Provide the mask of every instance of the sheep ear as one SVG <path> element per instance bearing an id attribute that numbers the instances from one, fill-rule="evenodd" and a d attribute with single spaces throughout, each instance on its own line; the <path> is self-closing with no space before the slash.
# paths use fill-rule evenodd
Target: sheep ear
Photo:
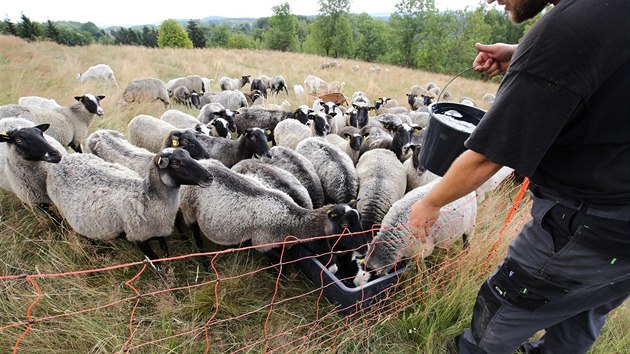
<path id="1" fill-rule="evenodd" d="M 347 133 L 344 133 L 344 137 L 346 140 L 350 140 L 351 139 L 351 135 Z"/>
<path id="2" fill-rule="evenodd" d="M 99 100 L 103 100 L 106 96 L 100 95 L 98 96 L 97 96 Z"/>
<path id="3" fill-rule="evenodd" d="M 359 199 L 353 199 L 348 202 L 348 205 L 353 208 L 356 208 L 358 200 Z"/>
<path id="4" fill-rule="evenodd" d="M 74 99 L 79 102 L 82 102 L 83 100 L 83 96 L 75 96 Z"/>
<path id="5" fill-rule="evenodd" d="M 168 157 L 164 157 L 160 156 L 159 158 L 158 156 L 157 164 L 159 168 L 163 169 L 169 166 L 169 161 Z"/>
<path id="6" fill-rule="evenodd" d="M 12 138 L 10 137 L 8 132 L 5 131 L 0 133 L 0 142 L 4 142 L 8 143 L 12 142 Z"/>
<path id="7" fill-rule="evenodd" d="M 332 210 L 328 210 L 327 213 L 328 218 L 333 219 L 337 217 L 336 212 L 335 214 Z"/>
<path id="8" fill-rule="evenodd" d="M 35 127 L 37 129 L 41 131 L 41 132 L 45 132 L 50 126 L 50 124 L 49 124 L 45 123 L 47 124 L 42 124 Z"/>

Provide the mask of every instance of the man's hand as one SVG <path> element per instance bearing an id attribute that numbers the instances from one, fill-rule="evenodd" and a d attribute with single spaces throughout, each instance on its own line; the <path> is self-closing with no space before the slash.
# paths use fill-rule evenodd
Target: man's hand
<path id="1" fill-rule="evenodd" d="M 425 199 L 421 199 L 412 205 L 410 213 L 410 220 L 412 235 L 420 239 L 422 243 L 426 243 L 427 237 L 429 236 L 431 228 L 439 218 L 440 212 L 440 207 L 432 206 L 427 203 Z"/>
<path id="2" fill-rule="evenodd" d="M 492 77 L 502 72 L 506 72 L 513 54 L 517 46 L 503 43 L 499 43 L 488 45 L 477 43 L 476 42 L 475 47 L 479 52 L 479 53 L 472 63 L 477 72 L 482 72 Z"/>

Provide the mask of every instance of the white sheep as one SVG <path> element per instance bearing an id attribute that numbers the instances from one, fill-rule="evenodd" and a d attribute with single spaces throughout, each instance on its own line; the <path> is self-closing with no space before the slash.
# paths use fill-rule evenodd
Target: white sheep
<path id="1" fill-rule="evenodd" d="M 359 133 L 349 133 L 339 132 L 340 135 L 336 134 L 329 134 L 325 136 L 326 140 L 340 148 L 340 150 L 347 154 L 352 160 L 354 165 L 356 165 L 359 159 L 360 149 L 363 138 Z"/>
<path id="2" fill-rule="evenodd" d="M 58 107 L 61 107 L 55 100 L 37 96 L 23 96 L 25 97 L 20 97 L 18 101 L 18 105 L 23 106 L 34 107 L 39 108 L 50 109 Z"/>
<path id="3" fill-rule="evenodd" d="M 441 177 L 426 169 L 420 162 L 422 144 L 412 144 L 411 148 L 413 151 L 411 158 L 407 159 L 403 164 L 407 178 L 407 185 L 406 192 L 409 192 L 414 189 L 429 183 Z"/>
<path id="4" fill-rule="evenodd" d="M 355 285 L 361 285 L 368 281 L 373 275 L 380 276 L 387 274 L 397 266 L 401 261 L 420 256 L 424 259 L 431 254 L 435 247 L 442 248 L 448 248 L 457 240 L 463 237 L 465 243 L 473 237 L 477 208 L 475 193 L 472 192 L 441 208 L 440 216 L 431 229 L 425 243 L 412 236 L 409 220 L 410 211 L 413 204 L 424 197 L 438 182 L 437 180 L 413 190 L 394 203 L 383 219 L 381 228 L 368 246 L 368 250 L 365 256 L 364 270 L 360 270 L 354 280 Z"/>
<path id="5" fill-rule="evenodd" d="M 326 201 L 330 203 L 347 203 L 356 198 L 358 190 L 358 179 L 354 165 L 349 156 L 347 155 L 336 146 L 319 137 L 312 137 L 304 140 L 299 143 L 296 148 L 297 152 L 303 155 L 312 162 L 321 181 Z"/>
<path id="6" fill-rule="evenodd" d="M 163 150 L 152 159 L 149 165 L 147 174 L 142 177 L 121 165 L 109 163 L 92 154 L 71 154 L 63 157 L 61 161 L 50 169 L 47 180 L 47 187 L 50 197 L 72 229 L 82 235 L 95 240 L 112 240 L 122 236 L 131 242 L 135 242 L 150 259 L 158 259 L 147 241 L 155 236 L 161 238 L 171 234 L 180 202 L 179 191 L 181 185 L 197 185 L 205 187 L 211 184 L 212 176 L 190 156 L 186 150 L 169 148 Z"/>
<path id="7" fill-rule="evenodd" d="M 129 122 L 127 132 L 130 143 L 148 150 L 154 153 L 157 153 L 162 150 L 164 140 L 170 132 L 177 129 L 176 127 L 169 123 L 149 115 L 138 115 Z"/>
<path id="8" fill-rule="evenodd" d="M 89 94 L 84 95 L 74 97 L 77 102 L 73 105 L 67 106 L 63 106 L 52 109 L 45 109 L 15 105 L 0 106 L 0 118 L 11 117 L 21 117 L 38 124 L 48 123 L 52 126 L 47 130 L 47 134 L 55 139 L 64 146 L 68 146 L 78 152 L 82 152 L 81 144 L 88 134 L 88 129 L 95 115 L 101 116 L 105 113 L 100 105 L 100 101 L 106 97 Z"/>
<path id="9" fill-rule="evenodd" d="M 244 85 L 250 82 L 249 77 L 250 79 L 251 75 L 244 75 L 239 78 L 222 77 L 219 82 L 219 87 L 220 85 L 221 90 L 226 91 L 241 90 Z"/>
<path id="10" fill-rule="evenodd" d="M 328 84 L 325 81 L 318 77 L 313 75 L 307 75 L 304 81 L 305 88 L 309 90 L 309 93 L 314 94 L 318 93 L 320 88 Z"/>
<path id="11" fill-rule="evenodd" d="M 221 91 L 216 93 L 212 93 L 208 92 L 200 97 L 200 104 L 202 107 L 210 103 L 219 103 L 225 108 L 235 111 L 239 109 L 239 108 L 248 107 L 247 99 L 243 92 L 236 90 L 230 90 L 226 91 Z"/>
<path id="12" fill-rule="evenodd" d="M 162 80 L 155 78 L 148 78 L 132 81 L 129 83 L 123 92 L 122 96 L 124 104 L 135 102 L 135 103 L 146 102 L 153 102 L 159 99 L 167 109 L 170 104 L 169 95 L 164 82 Z"/>
<path id="13" fill-rule="evenodd" d="M 312 136 L 312 129 L 295 119 L 285 119 L 277 124 L 274 129 L 274 139 L 275 143 L 274 146 L 283 146 L 294 151 L 299 143 L 307 138 Z"/>
<path id="14" fill-rule="evenodd" d="M 84 82 L 85 80 L 92 79 L 110 80 L 114 82 L 115 86 L 118 87 L 118 84 L 113 71 L 107 64 L 99 64 L 92 66 L 86 70 L 83 74 L 79 73 L 77 74 L 77 78 L 80 82 Z"/>
<path id="15" fill-rule="evenodd" d="M 190 93 L 195 92 L 199 94 L 202 94 L 209 91 L 209 86 L 206 86 L 206 83 L 203 78 L 198 75 L 190 75 L 190 76 L 173 79 L 168 81 L 165 85 L 168 92 L 174 94 L 174 90 L 178 87 L 182 86 L 187 88 Z"/>
<path id="16" fill-rule="evenodd" d="M 293 84 L 294 93 L 297 99 L 299 100 L 304 94 L 304 88 L 302 85 L 296 84 L 294 86 Z"/>

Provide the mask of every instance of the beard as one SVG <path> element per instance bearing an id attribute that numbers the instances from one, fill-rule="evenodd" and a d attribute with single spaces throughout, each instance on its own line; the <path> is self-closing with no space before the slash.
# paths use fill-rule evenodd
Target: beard
<path id="1" fill-rule="evenodd" d="M 550 0 L 511 0 L 509 9 L 506 5 L 506 11 L 509 11 L 510 19 L 515 23 L 521 23 L 534 17 L 538 14 L 549 4 Z"/>

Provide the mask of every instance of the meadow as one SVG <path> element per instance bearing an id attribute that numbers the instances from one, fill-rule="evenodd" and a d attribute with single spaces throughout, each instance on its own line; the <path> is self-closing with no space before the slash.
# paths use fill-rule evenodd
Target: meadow
<path id="1" fill-rule="evenodd" d="M 128 241 L 92 242 L 63 225 L 55 225 L 44 213 L 23 204 L 6 191 L 0 193 L 0 353 L 106 353 L 119 352 L 152 353 L 297 352 L 320 353 L 446 353 L 452 350 L 452 338 L 469 325 L 473 302 L 480 284 L 502 258 L 509 242 L 529 218 L 529 197 L 515 204 L 519 183 L 508 179 L 481 204 L 474 238 L 465 250 L 458 244 L 452 250 L 437 252 L 425 260 L 416 259 L 394 288 L 373 307 L 349 317 L 341 316 L 304 275 L 288 263 L 282 274 L 269 265 L 268 259 L 252 248 L 231 249 L 206 243 L 213 269 L 205 271 L 191 254 L 196 252 L 191 240 L 176 234 L 168 239 L 172 258 L 164 262 L 164 271 L 159 274 L 148 264 L 142 262 L 143 254 Z M 106 115 L 95 119 L 89 131 L 104 128 L 126 132 L 127 123 L 138 114 L 160 115 L 165 111 L 161 102 L 122 105 L 122 89 L 132 80 L 154 77 L 166 80 L 194 73 L 215 80 L 210 90 L 217 91 L 220 77 L 283 75 L 289 86 L 289 95 L 270 96 L 268 102 L 278 104 L 287 99 L 293 108 L 303 104 L 312 105 L 312 96 L 294 97 L 292 84 L 302 84 L 306 75 L 313 74 L 325 80 L 346 82 L 342 90 L 347 97 L 359 89 L 373 99 L 387 95 L 407 107 L 405 94 L 411 85 L 433 81 L 443 88 L 452 76 L 383 65 L 379 75 L 368 69 L 376 64 L 343 59 L 340 66 L 323 71 L 319 64 L 333 59 L 310 55 L 267 51 L 208 49 L 153 49 L 142 47 L 93 45 L 84 47 L 65 47 L 49 42 L 28 43 L 16 37 L 0 36 L 0 105 L 16 103 L 20 96 L 36 95 L 55 99 L 61 106 L 75 103 L 73 97 L 88 93 L 107 96 L 101 103 Z M 630 307 L 628 301 L 611 315 L 591 353 L 627 353 L 630 346 Z M 447 87 L 456 100 L 466 96 L 480 103 L 483 94 L 496 92 L 497 82 L 458 78 Z M 77 74 L 98 63 L 107 63 L 114 71 L 120 87 L 101 81 L 77 82 Z M 513 203 L 517 207 L 509 223 L 504 222 Z M 196 116 L 195 108 L 174 107 Z M 350 69 L 355 63 L 361 67 L 357 72 Z"/>

